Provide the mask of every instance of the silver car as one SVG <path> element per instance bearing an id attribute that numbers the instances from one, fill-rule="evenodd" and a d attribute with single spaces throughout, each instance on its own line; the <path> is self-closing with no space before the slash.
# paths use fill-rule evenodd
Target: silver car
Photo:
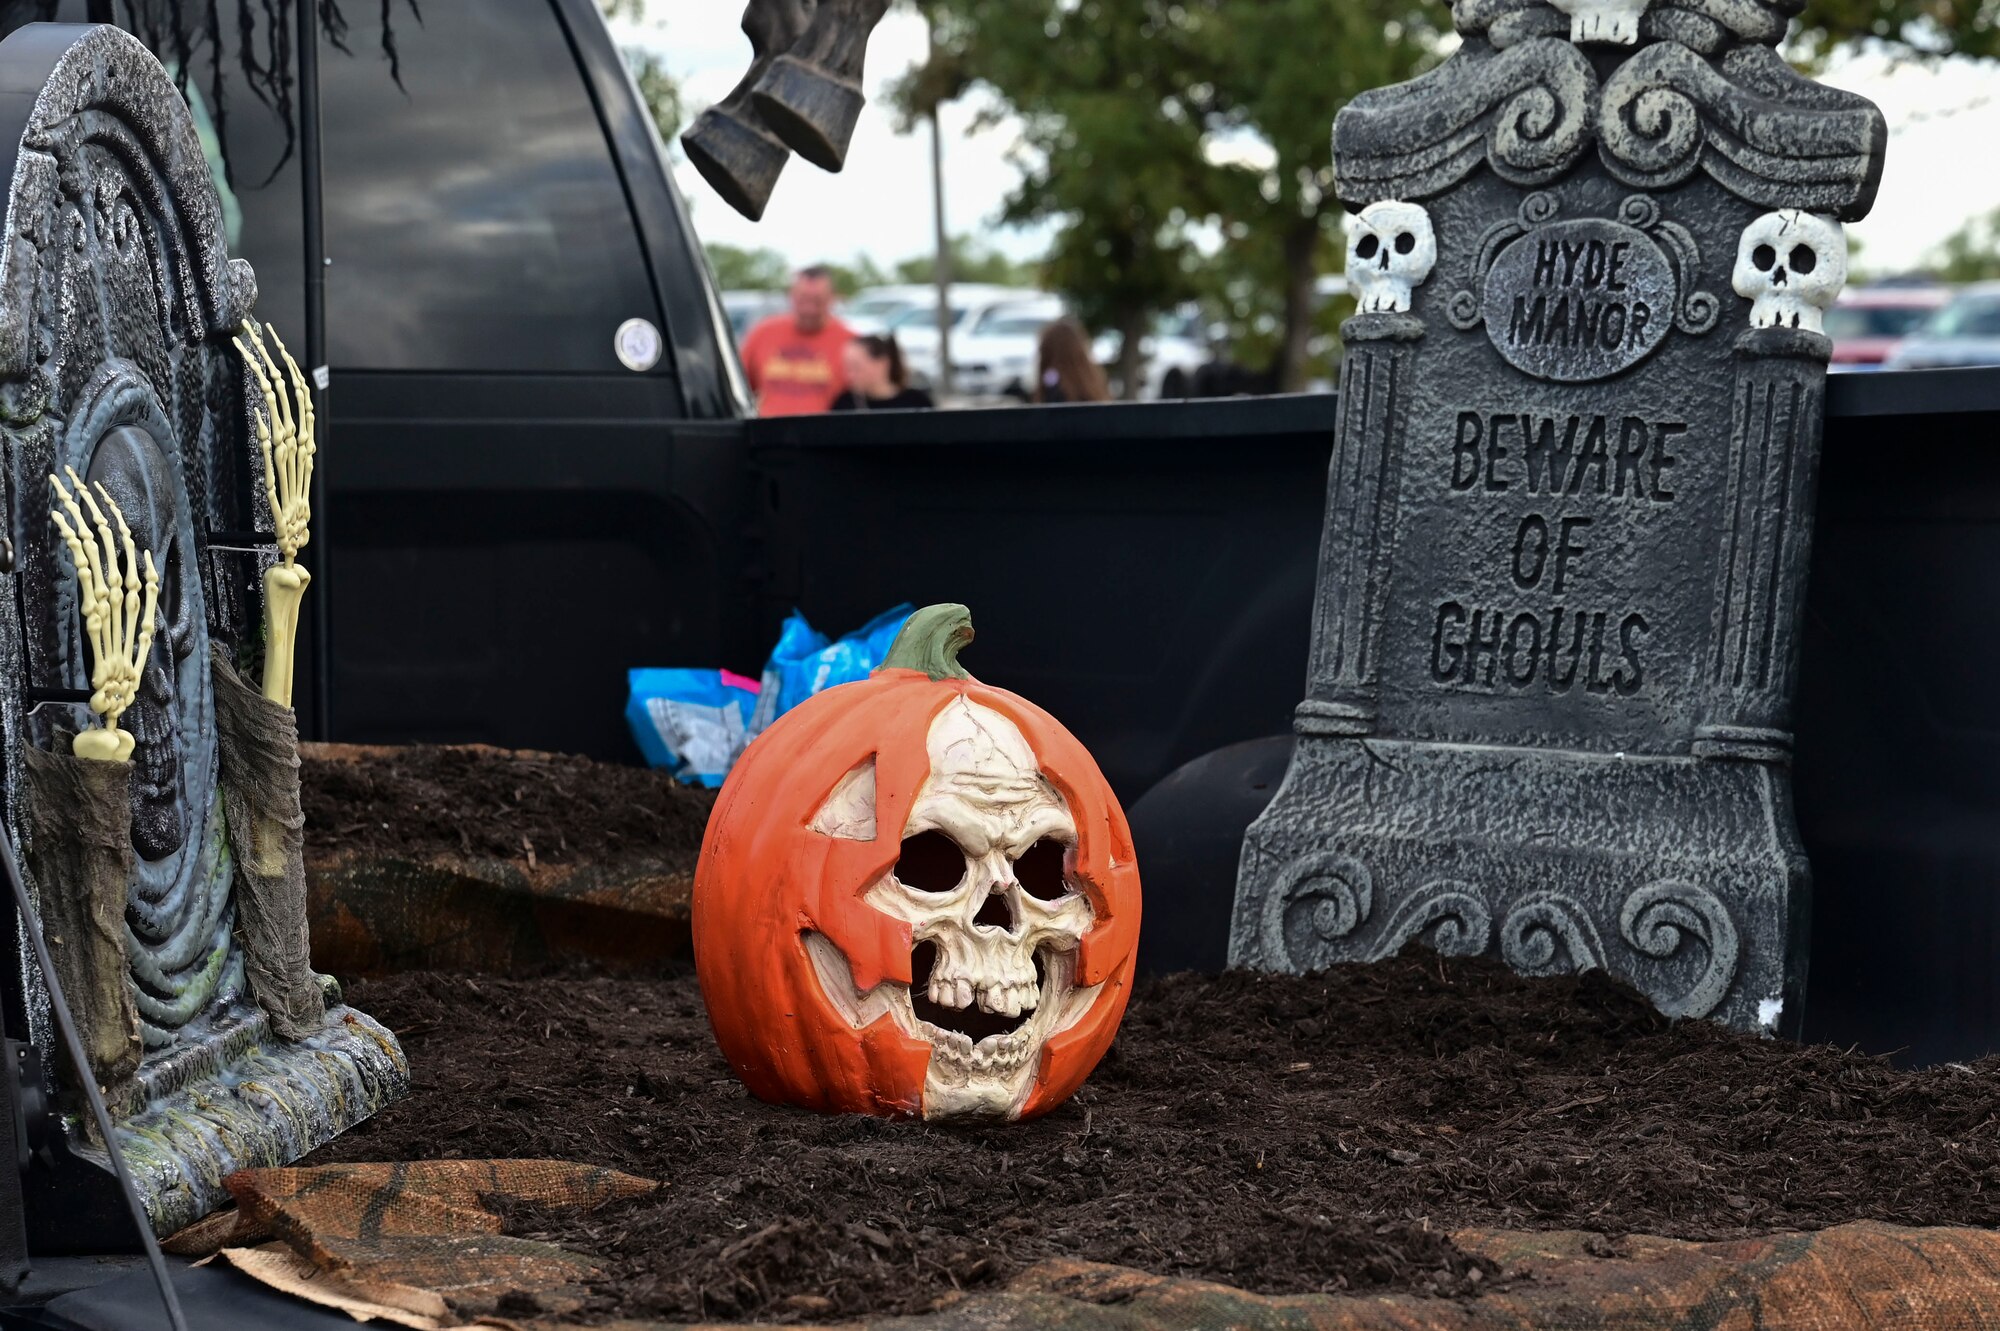
<path id="1" fill-rule="evenodd" d="M 1902 342 L 1885 363 L 1886 370 L 2000 365 L 2000 282 L 1984 282 L 1965 287 L 1946 306 Z"/>

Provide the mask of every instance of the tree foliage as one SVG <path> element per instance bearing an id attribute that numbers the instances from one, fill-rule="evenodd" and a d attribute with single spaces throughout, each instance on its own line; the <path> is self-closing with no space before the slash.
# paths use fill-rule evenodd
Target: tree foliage
<path id="1" fill-rule="evenodd" d="M 1056 224 L 1057 234 L 1043 272 L 1093 326 L 1119 331 L 1131 347 L 1156 313 L 1214 288 L 1217 268 L 1275 277 L 1281 333 L 1274 343 L 1282 379 L 1293 384 L 1304 376 L 1315 314 L 1311 286 L 1338 230 L 1327 125 L 1341 104 L 1363 89 L 1409 77 L 1432 59 L 1447 13 L 1440 0 L 1094 0 L 931 0 L 943 68 L 915 81 L 934 95 L 977 81 L 1021 119 L 1023 181 L 1004 206 L 1005 221 Z"/>
<path id="2" fill-rule="evenodd" d="M 711 242 L 704 247 L 719 290 L 777 290 L 787 286 L 792 267 L 781 253 L 769 248 L 746 249 L 722 243 Z"/>
<path id="3" fill-rule="evenodd" d="M 2000 278 L 2000 208 L 1970 220 L 1942 243 L 1929 267 L 1941 279 L 1951 282 L 1969 282 Z"/>
<path id="4" fill-rule="evenodd" d="M 1040 279 L 1040 264 L 1014 260 L 999 250 L 961 234 L 950 239 L 951 281 L 1006 286 L 1033 287 Z M 937 266 L 935 254 L 924 254 L 902 260 L 894 265 L 892 272 L 893 282 L 905 284 L 927 284 L 936 281 Z"/>
<path id="5" fill-rule="evenodd" d="M 1434 61 L 1451 19 L 1443 0 L 921 0 L 938 33 L 938 53 L 896 90 L 906 118 L 981 85 L 1020 118 L 1022 182 L 1005 204 L 1003 222 L 1054 224 L 1057 232 L 1044 274 L 1096 327 L 1130 331 L 1184 299 L 1203 297 L 1235 329 L 1238 358 L 1268 358 L 1287 386 L 1332 368 L 1317 362 L 1339 308 L 1313 297 L 1314 278 L 1340 264 L 1340 211 L 1333 200 L 1329 125 L 1342 104 L 1366 89 L 1407 79 Z M 2000 0 L 1807 0 L 1792 49 L 1810 60 L 1858 39 L 1913 56 L 2000 55 Z"/>
<path id="6" fill-rule="evenodd" d="M 1876 42 L 1898 52 L 1918 57 L 1937 57 L 1954 54 L 1984 58 L 2000 57 L 2000 0 L 1808 0 L 1792 33 L 1802 50 L 1822 59 L 1837 47 L 1859 40 Z"/>
<path id="7" fill-rule="evenodd" d="M 626 44 L 619 47 L 638 92 L 657 128 L 663 143 L 672 146 L 688 119 L 686 103 L 680 86 L 657 53 L 642 45 Z M 647 0 L 597 0 L 600 11 L 608 21 L 643 22 L 647 13 Z"/>

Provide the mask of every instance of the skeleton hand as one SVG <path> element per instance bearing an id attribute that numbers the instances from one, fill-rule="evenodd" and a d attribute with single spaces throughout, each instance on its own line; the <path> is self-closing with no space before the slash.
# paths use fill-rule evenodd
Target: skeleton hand
<path id="1" fill-rule="evenodd" d="M 234 342 L 256 381 L 263 403 L 252 414 L 264 462 L 266 495 L 272 513 L 281 562 L 265 571 L 266 613 L 266 651 L 263 691 L 266 698 L 285 706 L 291 705 L 295 640 L 302 597 L 312 575 L 295 561 L 298 551 L 310 541 L 310 487 L 316 446 L 314 407 L 306 380 L 274 329 L 268 332 L 284 364 L 283 372 L 264 344 L 263 332 L 254 321 L 242 326 L 249 342 L 237 337 Z"/>
<path id="2" fill-rule="evenodd" d="M 267 348 L 258 325 L 253 321 L 242 326 L 250 341 L 248 346 L 240 336 L 234 342 L 257 382 L 263 402 L 261 411 L 252 410 L 264 462 L 266 495 L 273 515 L 280 555 L 287 566 L 294 565 L 298 552 L 310 542 L 310 484 L 316 451 L 314 410 L 310 390 L 301 372 L 274 329 L 268 331 L 284 363 L 283 373 Z"/>
<path id="3" fill-rule="evenodd" d="M 53 473 L 49 477 L 58 505 L 50 512 L 71 554 L 78 582 L 79 602 L 92 659 L 90 708 L 105 719 L 103 730 L 88 730 L 74 740 L 76 756 L 101 760 L 124 761 L 132 755 L 134 737 L 119 728 L 119 719 L 134 700 L 153 639 L 159 580 L 150 551 L 139 552 L 120 509 L 100 483 L 95 496 L 72 468 L 66 468 L 75 496 Z M 115 521 L 119 534 L 115 540 L 110 522 Z M 143 610 L 140 567 L 143 562 Z"/>

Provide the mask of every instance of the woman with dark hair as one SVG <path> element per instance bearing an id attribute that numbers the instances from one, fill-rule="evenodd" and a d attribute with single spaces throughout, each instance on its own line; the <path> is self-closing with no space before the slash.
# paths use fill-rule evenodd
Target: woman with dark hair
<path id="1" fill-rule="evenodd" d="M 1111 397 L 1104 371 L 1093 361 L 1088 335 L 1074 319 L 1063 318 L 1049 324 L 1041 332 L 1038 347 L 1038 375 L 1033 401 L 1040 403 L 1108 402 Z"/>
<path id="2" fill-rule="evenodd" d="M 907 369 L 899 346 L 893 335 L 865 335 L 852 339 L 844 350 L 844 366 L 849 387 L 833 401 L 830 411 L 925 409 L 935 405 L 927 392 L 909 387 Z"/>

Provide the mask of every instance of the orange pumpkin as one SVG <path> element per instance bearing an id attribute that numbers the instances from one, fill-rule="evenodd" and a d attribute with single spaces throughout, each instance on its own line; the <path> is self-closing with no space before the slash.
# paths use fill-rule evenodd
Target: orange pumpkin
<path id="1" fill-rule="evenodd" d="M 820 1110 L 885 1115 L 1034 1117 L 1055 1107 L 1080 1086 L 1111 1044 L 1130 994 L 1140 915 L 1140 884 L 1125 814 L 1086 749 L 1051 716 L 1011 693 L 977 683 L 956 662 L 973 629 L 963 606 L 919 610 L 873 676 L 820 693 L 778 720 L 737 761 L 708 824 L 693 896 L 693 942 L 700 984 L 718 1044 L 746 1086 L 762 1099 Z"/>

